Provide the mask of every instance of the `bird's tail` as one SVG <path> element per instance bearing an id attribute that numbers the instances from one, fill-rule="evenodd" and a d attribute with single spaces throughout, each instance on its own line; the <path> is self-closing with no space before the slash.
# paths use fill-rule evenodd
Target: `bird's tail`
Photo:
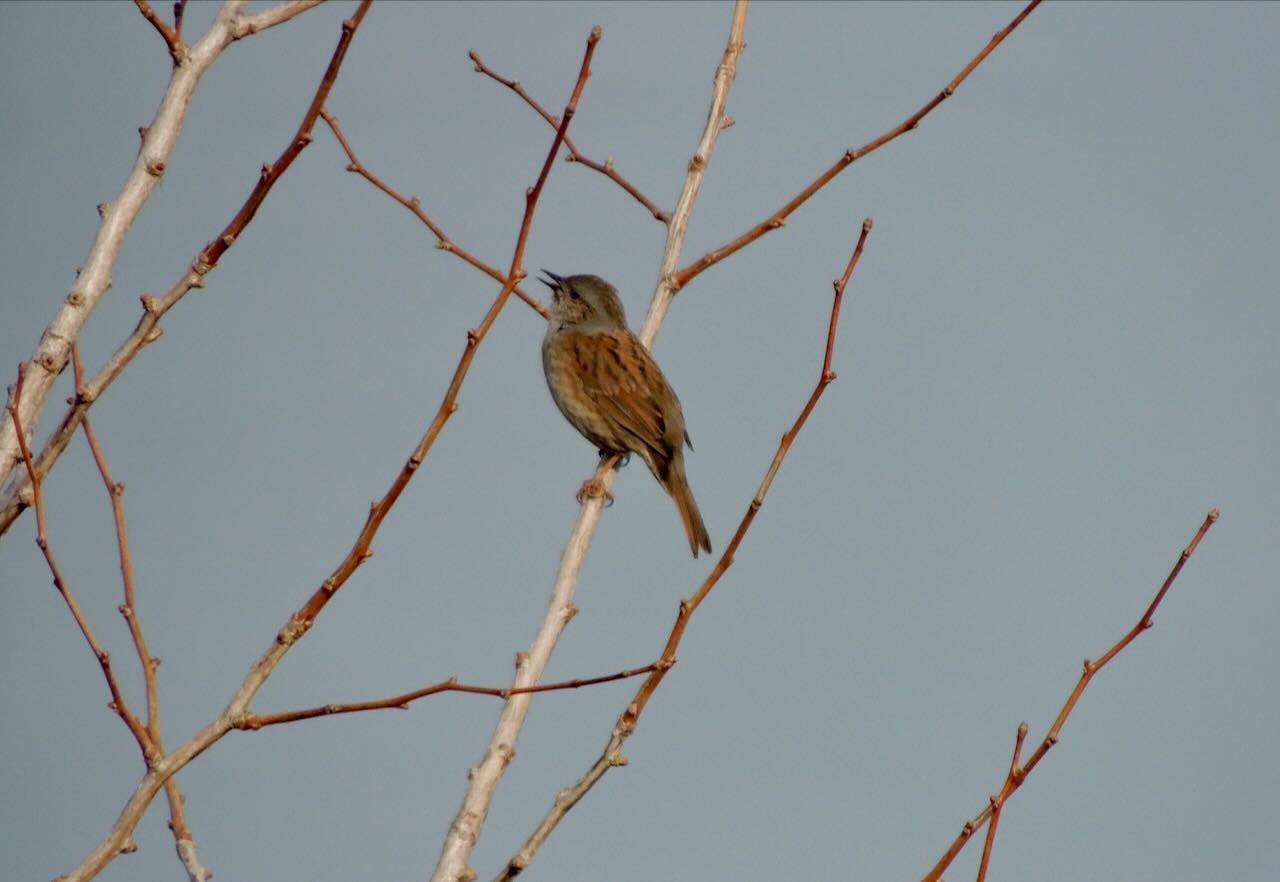
<path id="1" fill-rule="evenodd" d="M 696 558 L 700 549 L 710 553 L 712 549 L 708 533 L 688 482 L 684 467 L 681 451 L 677 450 L 668 466 L 663 484 L 675 503 L 683 523 L 694 558 Z"/>

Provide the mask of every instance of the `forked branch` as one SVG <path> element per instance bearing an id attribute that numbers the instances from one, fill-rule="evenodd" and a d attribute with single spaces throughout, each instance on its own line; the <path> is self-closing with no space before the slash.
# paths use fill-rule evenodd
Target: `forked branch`
<path id="1" fill-rule="evenodd" d="M 235 36 L 231 32 L 242 25 L 243 0 L 225 4 L 210 32 L 190 51 L 193 62 L 176 67 L 167 93 L 151 127 L 145 130 L 137 167 L 119 201 L 99 207 L 104 222 L 74 291 L 67 297 L 67 304 L 47 330 L 35 357 L 27 364 L 39 375 L 38 388 L 14 398 L 30 431 L 56 376 L 69 358 L 70 341 L 76 340 L 90 311 L 109 285 L 112 268 L 129 226 L 165 170 L 166 160 L 181 127 L 181 116 L 202 73 Z M 43 479 L 67 446 L 88 410 L 144 347 L 161 337 L 160 319 L 193 288 L 204 287 L 204 278 L 250 223 L 268 193 L 310 141 L 317 116 L 336 79 L 350 44 L 372 1 L 363 0 L 351 18 L 343 22 L 341 36 L 307 112 L 293 137 L 275 162 L 263 166 L 258 181 L 234 217 L 214 240 L 210 241 L 162 297 L 142 295 L 143 313 L 134 329 L 99 372 L 81 388 L 35 460 L 36 473 Z M 17 479 L 0 497 L 0 536 L 29 505 L 28 480 Z M 316 4 L 308 0 L 275 6 L 247 19 L 258 29 L 280 23 Z M 0 425 L 0 488 L 8 475 L 6 455 L 8 425 Z"/>
<path id="2" fill-rule="evenodd" d="M 180 36 L 177 25 L 171 26 L 158 15 L 147 0 L 134 0 L 135 4 L 145 19 L 155 28 L 162 38 L 175 65 L 180 63 L 186 53 L 187 49 Z M 180 24 L 181 19 L 177 17 L 176 21 Z"/>
<path id="3" fill-rule="evenodd" d="M 159 698 L 156 672 L 161 660 L 150 654 L 139 620 L 130 549 L 123 505 L 124 484 L 113 480 L 100 445 L 87 414 L 82 423 L 82 428 L 110 500 L 117 539 L 117 549 L 123 585 L 124 602 L 118 609 L 126 621 L 143 676 L 147 709 L 146 730 L 149 740 L 143 747 L 144 759 L 163 755 L 164 747 L 159 718 Z M 212 872 L 200 862 L 194 839 L 186 820 L 184 798 L 178 788 L 176 777 L 170 777 L 164 784 L 170 812 L 169 827 L 174 838 L 176 852 L 192 882 L 205 882 L 212 878 Z M 72 343 L 72 353 L 75 387 L 78 395 L 83 385 L 83 374 L 78 344 Z"/>
<path id="4" fill-rule="evenodd" d="M 423 209 L 419 196 L 407 197 L 370 171 L 358 158 L 335 117 L 323 108 L 319 114 L 331 130 L 348 158 L 348 171 L 359 175 L 379 190 L 406 208 L 426 226 L 437 239 L 437 248 L 456 255 L 467 263 L 485 273 L 498 282 L 505 282 L 506 276 L 493 266 L 480 260 L 451 240 L 444 231 Z M 549 315 L 546 308 L 537 298 L 530 295 L 517 285 L 514 291 L 518 297 L 545 318 Z"/>
<path id="5" fill-rule="evenodd" d="M 923 879 L 927 882 L 936 882 L 976 832 L 989 821 L 993 824 L 988 834 L 980 867 L 979 880 L 985 872 L 994 838 L 994 828 L 1001 808 L 1007 800 L 1025 781 L 1027 777 L 1057 742 L 1062 729 L 1085 689 L 1100 670 L 1142 633 L 1152 626 L 1154 614 L 1187 561 L 1219 516 L 1218 509 L 1212 509 L 1207 515 L 1189 544 L 1185 547 L 1160 588 L 1137 623 L 1096 661 L 1085 660 L 1080 678 L 1043 739 L 1024 765 L 1016 765 L 1025 731 L 1019 737 L 1013 763 L 1001 789 L 980 812 L 967 822 L 944 855 Z"/>
<path id="6" fill-rule="evenodd" d="M 616 170 L 611 160 L 601 163 L 591 159 L 580 152 L 572 140 L 566 137 L 565 144 L 568 151 L 567 160 L 579 163 L 609 178 L 642 205 L 658 220 L 665 224 L 670 222 L 671 214 L 660 208 L 646 196 L 633 184 Z M 473 62 L 476 71 L 507 87 L 520 97 L 553 128 L 559 126 L 559 120 L 551 114 L 535 99 L 526 91 L 520 81 L 503 77 L 485 64 L 476 50 L 470 50 L 469 56 Z"/>
<path id="7" fill-rule="evenodd" d="M 419 699 L 446 692 L 457 692 L 484 695 L 507 699 L 515 695 L 569 690 L 631 678 L 652 672 L 658 663 L 653 663 L 642 667 L 624 670 L 612 674 L 520 687 L 491 687 L 459 683 L 454 677 L 426 687 L 389 698 L 343 704 L 328 704 L 307 709 L 266 714 L 247 713 L 236 722 L 236 728 L 254 730 L 269 726 L 327 716 L 386 709 L 407 709 L 411 703 Z"/>
<path id="8" fill-rule="evenodd" d="M 790 215 L 852 163 L 918 126 L 922 119 L 953 94 L 978 65 L 1037 7 L 1042 0 L 1032 0 L 1005 28 L 994 35 L 988 43 L 943 90 L 936 95 L 900 124 L 860 147 L 848 150 L 829 168 L 780 209 L 732 241 L 707 253 L 696 261 L 672 274 L 669 283 L 673 292 L 680 290 L 695 276 L 770 232 L 783 226 Z"/>
<path id="9" fill-rule="evenodd" d="M 53 579 L 54 586 L 62 598 L 101 668 L 111 697 L 110 708 L 119 716 L 134 737 L 149 762 L 155 752 L 147 729 L 130 709 L 124 697 L 114 672 L 109 654 L 98 640 L 58 564 L 48 537 L 42 482 L 37 472 L 25 435 L 17 405 L 26 379 L 26 364 L 19 364 L 14 394 L 7 406 L 7 414 L 13 425 L 20 446 L 21 461 L 27 470 L 36 522 L 36 543 L 44 557 Z"/>

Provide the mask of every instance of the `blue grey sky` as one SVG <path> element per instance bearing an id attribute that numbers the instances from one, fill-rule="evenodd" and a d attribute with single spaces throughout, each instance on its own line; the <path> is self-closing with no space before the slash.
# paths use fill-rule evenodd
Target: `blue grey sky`
<path id="1" fill-rule="evenodd" d="M 1210 507 L 1223 512 L 1147 632 L 1093 682 L 1051 753 L 1010 803 L 1001 822 L 989 879 L 1276 879 L 1277 593 L 1280 322 L 1275 273 L 1280 4 L 1062 3 L 1043 5 L 920 128 L 852 166 L 775 232 L 697 278 L 677 297 L 654 352 L 680 396 L 694 445 L 687 471 L 717 551 L 727 544 L 777 445 L 816 381 L 832 293 L 865 216 L 876 222 L 845 302 L 831 386 L 802 434 L 728 574 L 693 620 L 673 669 L 614 769 L 569 816 L 523 876 L 539 880 L 920 878 L 1002 781 L 1019 721 L 1040 740 L 1081 670 L 1132 626 Z M 337 563 L 435 412 L 466 339 L 499 286 L 440 249 L 414 218 L 354 175 L 323 125 L 247 231 L 91 413 L 126 503 L 143 625 L 158 656 L 165 740 L 174 747 L 215 716 L 281 625 Z M 470 48 L 558 112 L 568 96 L 592 24 L 605 32 L 570 135 L 589 157 L 608 159 L 661 206 L 672 206 L 702 125 L 730 19 L 729 3 L 376 3 L 356 37 L 329 103 L 365 164 L 422 204 L 459 245 L 504 268 L 552 131 L 508 91 L 472 71 Z M 541 318 L 513 299 L 478 354 L 454 418 L 374 542 L 375 557 L 345 586 L 252 704 L 259 713 L 393 695 L 448 677 L 501 686 L 536 629 L 594 452 L 555 411 L 540 371 Z M 222 879 L 425 879 L 500 708 L 493 697 L 442 695 L 396 710 L 231 734 L 178 775 L 201 858 Z M 129 3 L 0 4 L 0 368 L 8 385 L 66 294 L 97 228 L 96 204 L 115 198 L 166 83 L 170 61 L 159 38 Z M 842 154 L 898 123 L 944 86 L 1021 4 L 756 4 L 749 9 L 746 49 L 683 252 L 685 264 L 769 215 Z M 143 772 L 138 750 L 107 704 L 101 673 L 50 584 L 29 513 L 0 542 L 0 854 L 11 879 L 47 879 L 71 869 L 102 838 Z M 201 84 L 163 182 L 137 221 L 81 346 L 94 371 L 136 324 L 141 292 L 162 293 L 227 221 L 294 131 L 354 3 L 334 2 L 229 48 Z M 638 462 L 622 471 L 589 553 L 571 621 L 546 676 L 588 677 L 652 661 L 678 610 L 715 562 L 691 558 L 671 502 Z M 637 327 L 655 283 L 665 229 L 617 187 L 584 167 L 557 163 L 537 210 L 525 268 L 598 273 L 616 284 Z M 471 863 L 491 879 L 553 801 L 598 755 L 635 682 L 538 697 Z M 67 575 L 138 704 L 107 498 L 80 438 L 47 481 L 49 534 Z M 101 880 L 183 879 L 158 802 Z M 216 7 L 192 3 L 186 33 L 200 34 Z M 63 376 L 40 428 L 47 431 L 72 384 Z M 947 875 L 972 878 L 979 841 Z"/>

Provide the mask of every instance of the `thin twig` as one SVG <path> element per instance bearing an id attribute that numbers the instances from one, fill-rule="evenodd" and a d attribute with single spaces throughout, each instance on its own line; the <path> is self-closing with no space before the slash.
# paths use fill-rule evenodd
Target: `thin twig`
<path id="1" fill-rule="evenodd" d="M 1219 515 L 1218 509 L 1213 509 L 1207 515 L 1189 544 L 1183 549 L 1177 561 L 1138 622 L 1097 661 L 1085 660 L 1082 674 L 1041 743 L 1024 765 L 1009 774 L 999 796 L 1000 806 L 1022 785 L 1026 778 L 1058 741 L 1061 730 L 1084 691 L 1096 674 L 1121 651 L 1153 624 L 1153 615 L 1184 566 Z M 924 882 L 936 882 L 977 830 L 994 817 L 997 806 L 994 799 L 968 822 L 939 861 L 924 878 Z"/>
<path id="2" fill-rule="evenodd" d="M 146 727 L 153 741 L 158 744 L 160 736 L 156 672 L 160 661 L 150 654 L 137 616 L 132 564 L 122 500 L 124 485 L 113 480 L 95 433 L 87 416 L 81 426 L 110 500 L 117 540 L 117 548 L 123 585 L 124 603 L 119 610 L 127 625 L 138 657 L 145 684 L 147 715 Z M 76 392 L 78 396 L 84 383 L 78 343 L 72 343 L 73 368 Z"/>
<path id="3" fill-rule="evenodd" d="M 174 32 L 181 38 L 182 28 L 187 0 L 175 0 L 173 5 L 174 23 Z"/>
<path id="4" fill-rule="evenodd" d="M 304 148 L 313 141 L 312 131 L 340 69 L 353 35 L 369 8 L 372 0 L 365 0 L 350 19 L 342 24 L 343 39 L 339 41 L 319 86 L 293 138 L 274 163 L 263 166 L 257 183 L 237 213 L 216 238 L 209 242 L 197 257 L 195 267 L 198 271 L 203 266 L 202 276 L 215 266 L 224 252 L 233 244 L 250 222 L 276 182 L 288 169 Z M 303 2 L 297 4 L 283 3 L 277 10 L 294 5 L 309 6 L 316 3 Z M 268 10 L 260 15 L 266 15 L 276 10 Z"/>
<path id="5" fill-rule="evenodd" d="M 670 222 L 670 213 L 660 208 L 627 179 L 617 171 L 611 160 L 601 163 L 587 157 L 578 150 L 570 138 L 566 137 L 564 143 L 568 150 L 567 161 L 579 163 L 611 179 L 647 209 L 656 219 L 665 224 Z M 520 81 L 503 77 L 487 66 L 480 57 L 475 49 L 468 52 L 476 71 L 485 75 L 516 93 L 520 97 L 553 128 L 557 127 L 560 121 L 546 110 L 543 106 L 526 91 Z"/>
<path id="6" fill-rule="evenodd" d="M 257 183 L 237 213 L 218 236 L 201 251 L 181 276 L 161 298 L 146 294 L 141 297 L 143 313 L 133 331 L 71 404 L 35 460 L 37 474 L 43 478 L 62 454 L 88 410 L 144 347 L 161 337 L 159 320 L 192 289 L 204 287 L 204 279 L 232 243 L 240 236 L 271 189 L 308 143 L 319 111 L 332 86 L 355 31 L 372 1 L 364 0 L 350 19 L 343 22 L 343 33 L 301 125 L 277 160 L 263 167 Z M 71 318 L 58 317 L 46 332 L 40 349 L 57 344 L 60 353 L 41 351 L 28 363 L 39 367 L 42 387 L 38 395 L 20 403 L 24 413 L 37 414 L 54 380 L 69 356 L 69 341 L 76 339 L 90 309 L 109 284 L 110 271 L 132 219 L 149 193 L 149 188 L 143 195 L 131 194 L 126 214 L 119 204 L 100 206 L 105 220 L 89 262 L 78 278 L 82 287 L 67 297 Z M 144 138 L 144 148 L 139 160 L 155 177 L 163 174 L 166 158 L 176 139 L 179 119 L 173 118 L 171 105 L 180 101 L 184 108 L 200 75 L 231 38 L 228 16 L 237 17 L 243 1 L 225 4 L 214 27 L 223 43 L 212 50 L 205 47 L 212 37 L 207 34 L 191 52 L 191 58 L 204 60 L 179 67 L 160 111 Z M 16 480 L 0 500 L 0 536 L 5 532 L 27 506 L 26 481 Z M 0 488 L 7 475 L 5 455 L 6 431 L 0 426 Z M 285 5 L 262 12 L 295 15 L 307 8 Z M 191 67 L 195 80 L 181 80 L 184 90 L 176 90 L 180 75 Z M 162 140 L 157 133 L 162 130 L 168 134 Z"/>
<path id="7" fill-rule="evenodd" d="M 175 9 L 177 26 L 171 26 L 164 22 L 151 6 L 148 0 L 134 0 L 135 4 L 145 19 L 155 28 L 165 41 L 169 53 L 176 66 L 185 56 L 187 49 L 181 38 L 179 30 L 181 19 L 179 10 Z"/>
<path id="8" fill-rule="evenodd" d="M 236 722 L 236 729 L 257 730 L 268 726 L 327 716 L 386 709 L 407 709 L 413 701 L 445 692 L 458 692 L 494 696 L 505 700 L 514 695 L 569 690 L 626 679 L 652 672 L 657 662 L 642 667 L 630 669 L 607 675 L 520 687 L 490 687 L 458 683 L 454 677 L 426 687 L 389 698 L 344 704 L 329 704 L 306 709 L 268 714 L 246 714 Z"/>
<path id="9" fill-rule="evenodd" d="M 621 748 L 633 732 L 646 705 L 676 661 L 676 652 L 690 619 L 733 562 L 737 550 L 759 511 L 785 457 L 826 388 L 837 377 L 831 366 L 840 310 L 845 288 L 861 256 L 866 239 L 873 225 L 869 217 L 864 222 L 856 245 L 843 275 L 833 282 L 834 294 L 828 326 L 826 346 L 818 380 L 809 398 L 791 427 L 784 435 L 755 495 L 749 504 L 732 539 L 715 566 L 692 598 L 681 601 L 677 617 L 653 671 L 641 686 L 616 721 L 608 742 L 598 759 L 574 784 L 558 793 L 551 808 L 522 847 L 508 862 L 495 878 L 495 882 L 508 882 L 525 869 L 541 846 L 567 814 L 609 769 L 627 763 Z"/>
<path id="10" fill-rule="evenodd" d="M 48 537 L 42 488 L 25 436 L 16 402 L 21 396 L 21 388 L 25 380 L 25 364 L 19 364 L 15 393 L 7 408 L 19 441 L 21 457 L 29 476 L 36 521 L 36 542 L 45 559 L 54 583 L 101 668 L 111 696 L 110 708 L 117 713 L 135 738 L 149 766 L 153 760 L 156 752 L 147 730 L 129 708 L 114 674 L 109 654 L 100 644 L 58 564 Z"/>
<path id="11" fill-rule="evenodd" d="M 349 160 L 347 170 L 362 177 L 375 187 L 410 211 L 430 230 L 437 240 L 437 248 L 456 255 L 472 266 L 482 271 L 498 282 L 505 282 L 506 276 L 501 271 L 477 258 L 451 240 L 439 225 L 423 211 L 419 196 L 407 197 L 372 173 L 358 158 L 340 126 L 338 120 L 325 109 L 321 109 L 320 116 L 332 131 Z M 549 315 L 545 305 L 517 285 L 514 292 L 518 297 L 545 318 Z"/>
<path id="12" fill-rule="evenodd" d="M 1028 733 L 1028 726 L 1026 722 L 1022 722 L 1017 729 L 1014 748 L 1005 782 L 1001 792 L 991 798 L 991 819 L 988 826 L 976 882 L 984 882 L 988 868 L 1003 803 L 1011 791 L 1020 775 L 1019 765 L 1022 748 Z"/>
<path id="13" fill-rule="evenodd" d="M 146 727 L 152 752 L 156 755 L 164 755 L 164 746 L 160 726 L 158 688 L 156 673 L 160 660 L 149 653 L 138 616 L 130 550 L 123 506 L 124 484 L 114 481 L 87 414 L 82 423 L 83 432 L 108 494 L 113 514 L 125 602 L 118 608 L 128 627 L 139 661 L 143 676 L 147 709 Z M 169 826 L 174 837 L 176 853 L 186 869 L 190 882 L 206 882 L 213 874 L 200 863 L 193 837 L 185 819 L 184 798 L 178 788 L 176 777 L 171 777 L 164 785 L 170 812 Z M 81 394 L 84 380 L 78 342 L 72 342 L 72 359 L 76 396 Z"/>
<path id="14" fill-rule="evenodd" d="M 902 123 L 859 148 L 848 150 L 829 168 L 780 209 L 729 243 L 711 251 L 687 266 L 672 274 L 670 285 L 674 293 L 684 287 L 692 278 L 768 233 L 783 226 L 787 218 L 813 195 L 852 163 L 918 126 L 921 120 L 951 95 L 972 72 L 1030 13 L 1042 0 L 1033 0 L 1014 18 L 1008 26 L 993 36 L 989 42 L 947 86 Z"/>

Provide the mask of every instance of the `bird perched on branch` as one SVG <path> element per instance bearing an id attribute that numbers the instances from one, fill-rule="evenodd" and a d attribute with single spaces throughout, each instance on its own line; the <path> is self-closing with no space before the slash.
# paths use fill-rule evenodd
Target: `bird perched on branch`
<path id="1" fill-rule="evenodd" d="M 689 442 L 679 399 L 644 344 L 628 329 L 623 307 L 614 287 L 594 274 L 563 277 L 545 270 L 543 282 L 553 291 L 548 328 L 542 346 L 544 373 L 554 401 L 571 425 L 599 449 L 602 457 L 633 452 L 640 456 L 677 505 L 694 557 L 701 550 L 711 552 L 710 540 L 686 477 L 682 447 Z M 582 490 L 590 491 L 590 480 Z"/>

